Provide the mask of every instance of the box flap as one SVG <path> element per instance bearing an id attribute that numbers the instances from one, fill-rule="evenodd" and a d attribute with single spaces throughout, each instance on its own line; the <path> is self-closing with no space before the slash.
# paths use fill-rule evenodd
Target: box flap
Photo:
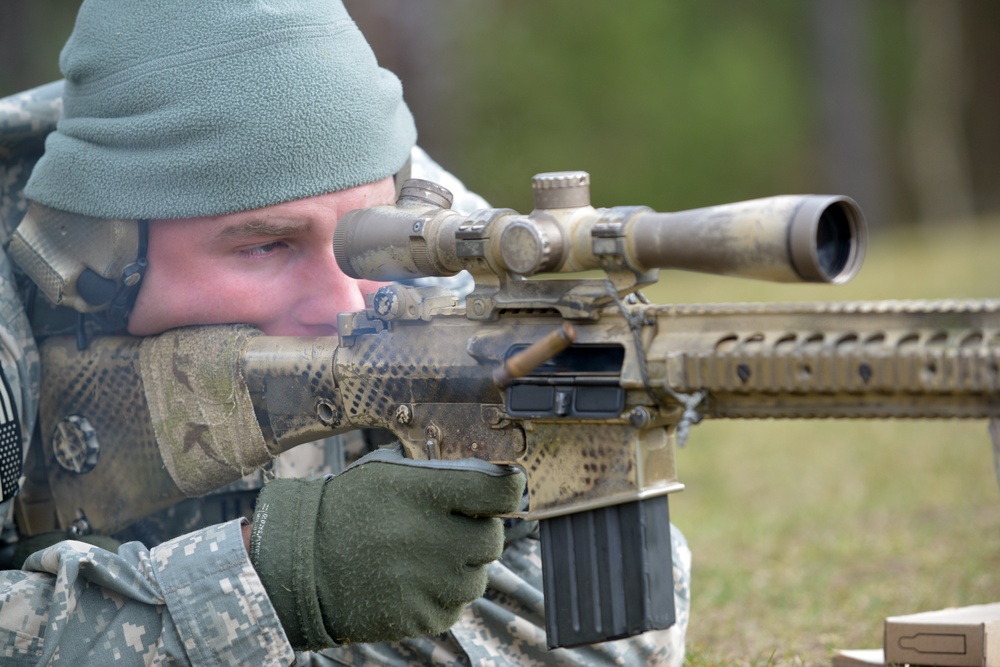
<path id="1" fill-rule="evenodd" d="M 946 624 L 950 625 L 963 624 L 982 624 L 1000 621 L 1000 603 L 993 603 L 955 608 L 950 608 L 899 616 L 890 617 L 885 620 L 890 623 Z"/>
<path id="2" fill-rule="evenodd" d="M 858 649 L 854 650 L 839 650 L 833 655 L 832 662 L 832 667 L 885 667 L 884 654 L 883 649 Z"/>

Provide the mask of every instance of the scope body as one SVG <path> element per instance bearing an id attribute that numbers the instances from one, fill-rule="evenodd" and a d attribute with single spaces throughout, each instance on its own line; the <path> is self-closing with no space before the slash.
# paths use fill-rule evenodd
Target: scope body
<path id="1" fill-rule="evenodd" d="M 526 216 L 510 209 L 483 209 L 464 216 L 450 209 L 450 192 L 428 181 L 407 181 L 396 205 L 348 212 L 338 223 L 333 246 L 342 271 L 356 278 L 389 281 L 431 276 L 450 276 L 467 269 L 474 275 L 517 279 L 541 274 L 603 270 L 610 273 L 626 271 L 640 276 L 661 269 L 677 269 L 782 282 L 844 283 L 859 271 L 867 246 L 867 233 L 861 209 L 848 197 L 836 195 L 785 195 L 665 214 L 639 205 L 596 209 L 589 204 L 589 179 L 584 172 L 560 172 L 535 176 L 536 208 Z M 553 198 L 551 181 L 566 185 L 575 197 Z"/>

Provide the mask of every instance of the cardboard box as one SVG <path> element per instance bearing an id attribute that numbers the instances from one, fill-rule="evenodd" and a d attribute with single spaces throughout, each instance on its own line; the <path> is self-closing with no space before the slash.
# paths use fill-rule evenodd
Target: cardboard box
<path id="1" fill-rule="evenodd" d="M 884 654 L 883 649 L 863 649 L 859 650 L 840 650 L 835 653 L 832 659 L 832 667 L 885 667 Z"/>
<path id="2" fill-rule="evenodd" d="M 885 624 L 884 643 L 885 659 L 888 664 L 899 664 L 930 665 L 944 667 L 1000 667 L 1000 603 L 934 611 L 887 618 Z"/>

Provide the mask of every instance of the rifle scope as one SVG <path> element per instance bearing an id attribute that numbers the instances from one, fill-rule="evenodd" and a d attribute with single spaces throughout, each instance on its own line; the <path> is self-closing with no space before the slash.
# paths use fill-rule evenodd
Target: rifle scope
<path id="1" fill-rule="evenodd" d="M 647 207 L 630 206 L 596 209 L 589 204 L 589 175 L 585 172 L 554 172 L 534 176 L 535 210 L 526 216 L 509 209 L 483 209 L 465 217 L 451 209 L 451 192 L 429 181 L 413 180 L 405 182 L 396 205 L 349 211 L 337 224 L 333 249 L 341 269 L 351 277 L 388 281 L 430 276 L 452 276 L 465 268 L 474 274 L 487 272 L 527 277 L 535 274 L 595 270 L 644 272 L 656 269 L 677 269 L 784 282 L 842 283 L 853 277 L 860 268 L 867 244 L 867 233 L 862 211 L 852 199 L 838 195 L 785 195 L 677 212 L 657 212 Z"/>

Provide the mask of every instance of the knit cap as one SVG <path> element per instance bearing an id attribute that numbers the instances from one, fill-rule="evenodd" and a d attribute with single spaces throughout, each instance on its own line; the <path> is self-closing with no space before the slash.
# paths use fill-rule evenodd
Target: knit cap
<path id="1" fill-rule="evenodd" d="M 85 0 L 59 62 L 66 80 L 63 114 L 26 186 L 27 197 L 53 208 L 94 217 L 127 219 L 198 217 L 253 209 L 373 182 L 395 173 L 404 165 L 417 135 L 397 77 L 379 66 L 371 49 L 339 0 Z"/>

